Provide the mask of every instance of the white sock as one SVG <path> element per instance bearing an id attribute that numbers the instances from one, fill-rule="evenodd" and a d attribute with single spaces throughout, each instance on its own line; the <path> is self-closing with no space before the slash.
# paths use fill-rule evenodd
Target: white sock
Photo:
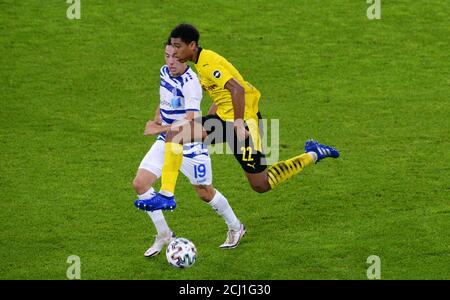
<path id="1" fill-rule="evenodd" d="M 144 193 L 140 195 L 138 195 L 138 197 L 140 200 L 144 200 L 149 199 L 155 194 L 155 189 L 154 191 L 153 187 L 149 187 L 151 188 Z"/>
<path id="2" fill-rule="evenodd" d="M 161 210 L 157 210 L 157 211 L 150 212 L 152 211 L 147 211 L 148 214 L 153 222 L 159 236 L 166 236 L 170 235 L 170 228 L 169 228 L 167 223 Z M 141 195 L 137 195 L 140 200 L 150 199 L 155 192 L 153 188 L 151 187 L 148 191 Z"/>
<path id="3" fill-rule="evenodd" d="M 318 157 L 317 153 L 310 151 L 312 152 L 306 152 L 310 155 L 311 155 L 315 163 L 316 162 L 317 162 Z"/>
<path id="4" fill-rule="evenodd" d="M 162 190 L 160 190 L 159 194 L 160 192 L 160 194 L 165 196 L 170 197 L 174 196 L 174 194 L 168 191 Z"/>
<path id="5" fill-rule="evenodd" d="M 214 210 L 225 220 L 225 222 L 228 226 L 229 230 L 239 230 L 240 226 L 240 222 L 234 213 L 226 198 L 216 189 L 215 192 L 216 192 L 214 197 L 213 198 L 209 203 Z"/>

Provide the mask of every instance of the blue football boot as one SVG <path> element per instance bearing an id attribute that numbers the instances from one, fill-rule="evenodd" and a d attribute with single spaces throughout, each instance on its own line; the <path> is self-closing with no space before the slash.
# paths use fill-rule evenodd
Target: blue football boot
<path id="1" fill-rule="evenodd" d="M 136 200 L 134 204 L 137 208 L 143 210 L 147 211 L 164 210 L 174 210 L 176 207 L 176 203 L 174 197 L 174 196 L 169 197 L 161 194 L 160 193 L 156 193 L 152 198 L 143 200 Z"/>
<path id="2" fill-rule="evenodd" d="M 318 143 L 317 141 L 312 140 L 308 140 L 305 144 L 304 149 L 305 147 L 305 152 L 314 152 L 316 153 L 318 158 L 316 163 L 323 159 L 327 157 L 337 158 L 341 155 L 340 154 L 338 150 L 330 146 Z"/>

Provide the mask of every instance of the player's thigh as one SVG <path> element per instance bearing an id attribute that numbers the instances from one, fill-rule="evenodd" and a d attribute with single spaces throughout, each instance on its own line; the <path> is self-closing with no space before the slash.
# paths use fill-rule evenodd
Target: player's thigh
<path id="1" fill-rule="evenodd" d="M 149 172 L 155 175 L 157 179 L 161 176 L 164 162 L 165 142 L 161 140 L 157 140 L 150 149 L 144 157 L 139 166 L 138 171 L 138 175 L 140 170 L 144 170 Z"/>
<path id="2" fill-rule="evenodd" d="M 212 185 L 212 173 L 211 160 L 208 155 L 201 154 L 193 157 L 189 157 L 183 156 L 182 166 L 181 167 L 181 171 L 189 180 L 191 184 L 196 185 Z"/>
<path id="3" fill-rule="evenodd" d="M 247 143 L 243 143 L 237 142 L 237 147 L 236 144 L 234 149 L 233 154 L 235 158 L 240 165 L 244 172 L 251 174 L 256 174 L 263 173 L 267 169 L 265 157 L 264 153 L 260 151 L 255 149 L 252 143 L 248 143 L 248 138 Z M 230 144 L 230 149 L 232 146 Z"/>

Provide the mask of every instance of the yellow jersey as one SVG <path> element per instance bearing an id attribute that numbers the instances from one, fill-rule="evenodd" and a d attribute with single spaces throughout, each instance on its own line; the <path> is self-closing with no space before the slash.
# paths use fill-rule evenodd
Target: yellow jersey
<path id="1" fill-rule="evenodd" d="M 252 119 L 256 120 L 258 119 L 257 114 L 259 110 L 258 105 L 261 94 L 256 88 L 246 81 L 235 67 L 223 57 L 213 51 L 199 48 L 199 52 L 198 59 L 195 65 L 202 88 L 208 93 L 212 100 L 218 107 L 216 114 L 224 121 L 234 121 L 234 111 L 230 91 L 225 88 L 225 84 L 231 79 L 233 78 L 239 82 L 245 89 L 245 107 L 244 120 Z"/>

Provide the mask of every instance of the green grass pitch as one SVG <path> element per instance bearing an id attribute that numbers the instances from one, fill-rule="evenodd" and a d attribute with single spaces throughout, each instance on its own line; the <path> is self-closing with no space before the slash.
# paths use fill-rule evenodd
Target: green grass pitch
<path id="1" fill-rule="evenodd" d="M 0 5 L 0 63 L 1 67 L 0 146 L 0 279 L 66 279 L 67 257 L 75 254 L 81 258 L 81 279 L 367 279 L 368 257 L 375 254 L 381 258 L 381 279 L 450 279 L 450 6 L 447 0 L 432 1 L 382 0 L 380 20 L 368 20 L 366 0 L 244 1 L 105 1 L 81 0 L 81 20 L 70 20 L 65 16 L 69 5 L 64 1 L 1 0 Z M 131 184 L 138 166 L 154 139 L 142 136 L 145 123 L 152 116 L 159 99 L 159 69 L 164 62 L 163 44 L 171 29 L 181 21 L 197 25 L 201 33 L 201 45 L 225 56 L 262 92 L 260 107 L 263 117 L 280 121 L 280 159 L 286 159 L 302 152 L 304 140 L 311 138 L 336 146 L 343 154 L 339 160 L 327 160 L 306 170 L 277 189 L 266 194 L 253 193 L 233 155 L 212 155 L 215 186 L 227 197 L 239 218 L 247 225 L 248 232 L 237 249 L 225 251 L 218 248 L 225 238 L 227 226 L 212 209 L 197 198 L 187 179 L 180 175 L 177 190 L 177 210 L 166 214 L 169 225 L 180 236 L 190 238 L 196 245 L 200 255 L 192 269 L 178 270 L 169 266 L 163 255 L 148 260 L 143 254 L 153 240 L 155 230 L 146 214 L 134 208 L 135 195 Z M 211 100 L 205 95 L 202 107 L 206 112 Z"/>

